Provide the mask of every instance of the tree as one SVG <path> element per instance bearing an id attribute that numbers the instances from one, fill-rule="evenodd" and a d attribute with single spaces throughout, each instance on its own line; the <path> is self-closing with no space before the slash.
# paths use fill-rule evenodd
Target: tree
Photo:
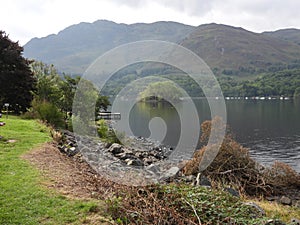
<path id="1" fill-rule="evenodd" d="M 4 31 L 0 31 L 0 105 L 6 102 L 10 104 L 11 109 L 15 111 L 16 113 L 25 112 L 30 105 L 33 97 L 32 92 L 35 86 L 35 80 L 29 66 L 30 61 L 26 59 L 22 56 L 23 48 L 19 46 L 18 42 L 11 41 Z"/>
<path id="2" fill-rule="evenodd" d="M 296 99 L 300 99 L 300 87 L 298 87 L 295 89 L 294 96 L 292 96 Z"/>
<path id="3" fill-rule="evenodd" d="M 81 115 L 79 115 L 87 120 L 89 113 L 84 110 L 87 104 L 91 102 L 91 101 L 95 103 L 95 111 L 97 112 L 101 109 L 106 110 L 110 104 L 108 98 L 105 96 L 101 96 L 95 88 L 92 83 L 79 77 L 72 77 L 68 75 L 60 76 L 53 65 L 48 65 L 41 62 L 36 62 L 36 61 L 31 64 L 31 68 L 36 79 L 36 88 L 34 92 L 33 110 L 37 113 L 39 118 L 49 121 L 54 121 L 57 125 L 60 122 L 59 117 L 63 117 L 65 122 L 65 126 L 67 129 L 71 118 L 73 107 L 73 101 L 80 79 L 81 81 L 81 87 L 77 96 L 82 97 L 81 101 L 75 103 L 75 116 L 77 116 L 77 108 Z"/>
<path id="4" fill-rule="evenodd" d="M 59 83 L 59 87 L 61 91 L 61 94 L 59 99 L 59 103 L 61 107 L 62 112 L 64 112 L 65 118 L 69 117 L 66 115 L 73 110 L 72 109 L 73 101 L 77 86 L 80 80 L 80 77 L 78 77 L 72 78 L 72 77 L 68 75 L 64 75 L 64 79 Z"/>
<path id="5" fill-rule="evenodd" d="M 179 101 L 180 99 L 183 95 L 182 91 L 171 81 L 161 81 L 163 82 L 159 82 L 151 83 L 144 91 L 139 94 L 139 99 L 145 101 L 149 100 L 162 101 Z"/>

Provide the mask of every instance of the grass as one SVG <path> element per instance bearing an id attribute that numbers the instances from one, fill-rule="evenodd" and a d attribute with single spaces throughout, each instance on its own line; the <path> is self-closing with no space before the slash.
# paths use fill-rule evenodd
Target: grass
<path id="1" fill-rule="evenodd" d="M 88 222 L 88 218 L 95 210 L 98 206 L 96 201 L 71 200 L 63 196 L 45 189 L 40 184 L 43 180 L 38 171 L 27 162 L 20 158 L 21 155 L 42 144 L 51 140 L 48 130 L 45 126 L 34 120 L 23 120 L 18 117 L 9 116 L 9 119 L 2 119 L 6 122 L 6 126 L 0 127 L 0 134 L 3 138 L 0 141 L 0 225 L 25 224 L 82 224 Z M 7 140 L 15 140 L 15 142 L 10 142 Z"/>
<path id="2" fill-rule="evenodd" d="M 281 204 L 279 204 L 276 202 L 271 202 L 264 200 L 259 200 L 261 201 L 255 200 L 254 202 L 264 209 L 266 213 L 266 216 L 270 218 L 274 218 L 279 219 L 285 222 L 289 222 L 292 220 L 291 219 L 295 218 L 299 219 L 300 217 L 300 208 L 290 206 L 286 206 Z"/>
<path id="3" fill-rule="evenodd" d="M 51 140 L 48 128 L 34 120 L 23 120 L 18 117 L 9 116 L 4 127 L 0 127 L 0 133 L 3 137 L 0 141 L 0 225 L 33 224 L 105 224 L 109 219 L 102 217 L 103 213 L 102 206 L 105 203 L 97 200 L 74 200 L 47 189 L 40 184 L 46 180 L 40 174 L 38 170 L 32 167 L 28 162 L 23 160 L 21 156 L 42 144 Z M 294 218 L 300 218 L 300 209 L 295 208 L 265 201 L 254 201 L 266 211 L 268 217 L 253 219 L 249 207 L 244 205 L 241 201 L 253 201 L 246 199 L 239 199 L 222 192 L 201 187 L 191 187 L 187 185 L 159 185 L 154 187 L 135 189 L 131 192 L 123 191 L 123 196 L 115 201 L 111 199 L 106 202 L 107 208 L 117 223 L 126 225 L 130 221 L 134 223 L 152 224 L 158 221 L 167 221 L 172 223 L 170 215 L 174 221 L 192 221 L 197 224 L 201 220 L 202 224 L 245 224 L 261 224 L 268 218 L 277 218 L 287 222 Z"/>
<path id="4" fill-rule="evenodd" d="M 185 184 L 171 184 L 167 185 L 156 185 L 149 188 L 142 188 L 126 196 L 122 199 L 109 204 L 116 206 L 110 210 L 115 220 L 122 221 L 122 224 L 158 224 L 154 222 L 160 221 L 160 224 L 215 224 L 254 225 L 265 224 L 268 218 L 256 218 L 257 212 L 252 208 L 242 203 L 241 199 L 232 196 L 226 192 L 206 188 L 199 186 L 195 187 Z"/>

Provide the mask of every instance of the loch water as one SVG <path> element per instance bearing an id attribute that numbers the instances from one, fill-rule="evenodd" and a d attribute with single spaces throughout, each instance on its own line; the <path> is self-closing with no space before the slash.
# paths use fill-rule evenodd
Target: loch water
<path id="1" fill-rule="evenodd" d="M 300 173 L 300 101 L 291 99 L 287 100 L 274 99 L 270 100 L 248 99 L 232 99 L 225 101 L 227 114 L 227 123 L 236 140 L 245 147 L 249 148 L 251 156 L 259 162 L 265 165 L 271 165 L 275 160 L 285 162 Z M 132 109 L 130 109 L 129 121 L 131 132 L 136 136 L 150 137 L 153 139 L 159 139 L 163 144 L 171 146 L 176 146 L 182 134 L 183 135 L 193 135 L 199 131 L 200 123 L 211 118 L 209 105 L 206 99 L 193 99 L 195 105 L 199 116 L 199 122 L 190 123 L 189 128 L 187 133 L 181 134 L 181 130 L 180 115 L 183 113 L 188 114 L 189 110 L 193 110 L 187 102 L 183 101 L 174 106 L 167 103 L 159 102 L 146 103 L 144 102 L 137 102 Z M 126 108 L 128 104 L 124 103 L 123 108 Z M 164 138 L 159 136 L 164 133 Z M 165 128 L 165 132 L 160 131 Z"/>

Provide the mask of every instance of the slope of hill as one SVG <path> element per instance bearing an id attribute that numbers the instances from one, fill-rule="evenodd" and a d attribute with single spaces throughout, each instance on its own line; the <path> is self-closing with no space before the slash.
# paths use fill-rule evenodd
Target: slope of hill
<path id="1" fill-rule="evenodd" d="M 190 35 L 180 42 L 181 45 L 190 49 L 200 56 L 216 73 L 228 75 L 244 75 L 255 74 L 266 71 L 270 71 L 280 69 L 280 67 L 286 67 L 287 64 L 292 64 L 300 59 L 300 46 L 290 42 L 285 41 L 265 35 L 248 31 L 242 28 L 233 27 L 225 25 L 213 24 L 207 24 L 205 25 L 201 25 L 194 30 Z"/>
<path id="2" fill-rule="evenodd" d="M 149 24 L 141 23 L 128 25 L 124 24 L 118 24 L 110 21 L 100 20 L 93 23 L 82 23 L 68 27 L 56 35 L 50 35 L 44 38 L 35 38 L 28 42 L 24 47 L 24 53 L 25 57 L 31 58 L 42 61 L 49 64 L 54 64 L 60 71 L 72 74 L 82 74 L 90 63 L 103 53 L 110 49 L 119 45 L 135 41 L 144 40 L 160 40 L 176 42 L 198 54 L 213 70 L 216 74 L 221 75 L 244 77 L 254 76 L 263 72 L 273 72 L 291 68 L 300 68 L 300 45 L 295 43 L 300 43 L 300 30 L 293 29 L 281 30 L 274 32 L 256 33 L 248 31 L 242 28 L 235 27 L 219 24 L 206 24 L 195 27 L 173 22 L 158 22 Z M 143 68 L 149 70 L 149 66 Z"/>
<path id="3" fill-rule="evenodd" d="M 129 25 L 125 24 L 119 24 L 109 21 L 103 20 L 99 20 L 92 23 L 82 23 L 75 25 L 73 25 L 63 30 L 56 35 L 53 34 L 43 38 L 35 38 L 29 41 L 24 47 L 24 53 L 25 57 L 36 59 L 49 64 L 53 64 L 61 71 L 73 74 L 79 74 L 83 73 L 89 64 L 99 56 L 108 50 L 119 45 L 140 40 L 160 40 L 176 42 L 182 39 L 192 31 L 194 27 L 174 22 L 157 22 L 149 24 L 141 23 L 133 24 Z"/>
<path id="4" fill-rule="evenodd" d="M 271 32 L 264 32 L 263 34 L 267 35 L 268 36 L 277 38 L 283 40 L 292 42 L 298 45 L 300 45 L 300 30 L 298 29 L 291 28 L 289 29 L 283 29 Z"/>

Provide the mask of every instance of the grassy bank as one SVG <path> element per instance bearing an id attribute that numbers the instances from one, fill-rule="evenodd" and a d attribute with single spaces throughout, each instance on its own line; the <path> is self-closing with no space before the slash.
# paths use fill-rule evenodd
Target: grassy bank
<path id="1" fill-rule="evenodd" d="M 6 124 L 4 127 L 0 127 L 0 134 L 2 138 L 0 141 L 0 225 L 25 224 L 83 224 L 92 211 L 97 207 L 97 202 L 89 201 L 70 200 L 62 196 L 45 189 L 40 185 L 43 180 L 38 171 L 27 162 L 21 159 L 21 155 L 42 144 L 51 140 L 49 133 L 46 127 L 33 120 L 24 120 L 10 116 L 9 119 L 5 120 Z"/>
<path id="2" fill-rule="evenodd" d="M 195 224 L 263 224 L 269 218 L 279 218 L 287 222 L 292 218 L 300 218 L 300 212 L 298 208 L 271 203 L 264 201 L 255 201 L 267 212 L 267 218 L 253 218 L 252 210 L 242 202 L 249 201 L 254 199 L 235 198 L 226 192 L 200 187 L 193 187 L 187 184 L 177 185 L 178 184 L 158 185 L 146 187 L 124 187 L 104 180 L 99 177 L 95 180 L 96 174 L 91 171 L 89 166 L 83 167 L 82 163 L 64 155 L 57 151 L 56 155 L 52 151 L 44 152 L 31 150 L 40 146 L 44 143 L 51 141 L 48 128 L 34 120 L 23 120 L 17 117 L 10 116 L 4 127 L 0 127 L 0 133 L 3 137 L 0 141 L 0 225 L 30 224 L 113 224 L 101 215 L 111 215 L 115 220 L 115 224 L 163 224 Z M 42 184 L 49 183 L 51 179 L 59 179 L 62 186 L 69 186 L 68 190 L 73 193 L 81 194 L 73 188 L 79 184 L 88 183 L 83 188 L 89 194 L 92 190 L 94 201 L 89 198 L 75 199 L 64 194 L 58 194 L 58 189 L 48 189 Z M 55 176 L 45 177 L 41 172 L 26 161 L 22 155 L 29 156 L 28 152 L 39 154 L 38 161 L 44 160 L 44 167 L 52 167 L 48 171 L 51 176 L 60 170 Z M 70 163 L 72 167 L 59 167 L 58 165 Z M 56 159 L 57 164 L 49 160 L 50 156 Z M 76 173 L 80 178 L 75 179 Z M 83 178 L 77 174 L 84 174 Z M 67 180 L 66 176 L 72 178 Z"/>

